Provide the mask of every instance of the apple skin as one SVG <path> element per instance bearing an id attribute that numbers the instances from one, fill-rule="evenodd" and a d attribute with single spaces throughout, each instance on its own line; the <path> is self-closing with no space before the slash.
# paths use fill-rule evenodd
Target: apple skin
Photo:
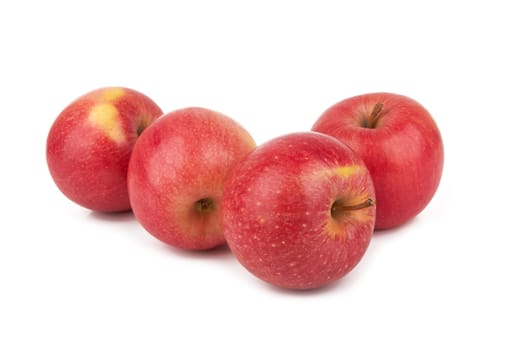
<path id="1" fill-rule="evenodd" d="M 233 254 L 246 269 L 261 279 L 275 286 L 290 289 L 312 289 L 324 286 L 341 278 L 353 269 L 364 255 L 372 236 L 375 218 L 374 191 L 372 180 L 362 160 L 348 147 L 334 138 L 319 133 L 307 132 L 298 132 L 275 138 L 259 146 L 233 169 L 228 178 L 223 198 L 222 223 L 227 242 Z M 369 202 L 365 207 L 354 210 L 340 210 L 344 206 L 354 206 Z M 339 210 L 333 210 L 337 203 Z"/>
<path id="2" fill-rule="evenodd" d="M 373 178 L 377 199 L 376 229 L 387 229 L 400 226 L 420 213 L 432 199 L 439 185 L 442 173 L 444 160 L 444 150 L 442 138 L 437 125 L 431 115 L 421 104 L 406 96 L 390 93 L 370 93 L 349 98 L 337 103 L 326 110 L 315 123 L 312 130 L 333 136 L 350 146 L 365 162 Z"/>
<path id="3" fill-rule="evenodd" d="M 126 183 L 128 164 L 132 149 L 140 133 L 163 113 L 154 101 L 145 95 L 135 90 L 123 87 L 104 87 L 89 92 L 79 97 L 68 105 L 57 117 L 49 131 L 46 146 L 46 157 L 50 173 L 57 186 L 67 198 L 84 207 L 95 211 L 108 212 L 130 211 L 130 206 Z"/>
<path id="4" fill-rule="evenodd" d="M 248 132 L 234 120 L 218 112 L 198 107 L 191 107 L 170 112 L 162 117 L 142 134 L 133 151 L 129 165 L 128 182 L 132 209 L 137 219 L 149 233 L 164 243 L 178 248 L 190 250 L 203 250 L 210 249 L 225 243 L 220 223 L 220 210 L 225 178 L 231 167 L 255 148 L 255 142 Z"/>

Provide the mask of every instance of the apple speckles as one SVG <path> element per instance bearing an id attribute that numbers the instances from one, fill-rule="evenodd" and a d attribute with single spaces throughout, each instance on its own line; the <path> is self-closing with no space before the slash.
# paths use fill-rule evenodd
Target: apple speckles
<path id="1" fill-rule="evenodd" d="M 344 200 L 345 204 L 363 194 L 374 193 L 367 171 L 360 171 L 361 162 L 344 144 L 320 134 L 296 133 L 283 136 L 260 146 L 233 169 L 229 184 L 225 189 L 223 223 L 226 238 L 233 253 L 248 270 L 265 281 L 281 287 L 295 289 L 308 289 L 320 287 L 342 277 L 359 261 L 364 250 L 359 247 L 359 242 L 346 234 L 356 229 L 371 238 L 373 224 L 353 220 L 350 214 L 334 219 L 331 215 L 331 205 L 336 200 Z M 236 215 L 241 208 L 247 208 L 241 216 Z M 243 222 L 243 227 L 238 226 L 238 222 Z M 354 249 L 360 254 L 352 254 Z"/>
<path id="2" fill-rule="evenodd" d="M 89 122 L 95 127 L 99 128 L 111 139 L 119 143 L 126 141 L 124 133 L 120 124 L 119 116 L 119 112 L 113 104 L 105 102 L 105 103 L 96 104 L 91 110 L 88 117 Z"/>
<path id="3" fill-rule="evenodd" d="M 277 248 L 282 247 L 286 245 L 286 241 L 283 240 L 279 242 L 271 242 L 270 245 L 272 248 Z"/>

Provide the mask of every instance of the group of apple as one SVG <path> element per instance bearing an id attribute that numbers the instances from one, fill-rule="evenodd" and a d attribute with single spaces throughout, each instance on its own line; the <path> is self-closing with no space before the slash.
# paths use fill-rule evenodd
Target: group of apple
<path id="1" fill-rule="evenodd" d="M 421 212 L 431 200 L 439 185 L 444 161 L 443 141 L 435 121 L 423 106 L 409 97 L 390 93 L 371 93 L 348 98 L 330 107 L 318 118 L 310 131 L 286 134 L 257 145 L 247 130 L 232 118 L 211 109 L 192 107 L 164 113 L 153 100 L 138 91 L 121 87 L 104 87 L 87 93 L 70 103 L 59 115 L 49 130 L 46 147 L 47 165 L 57 187 L 72 201 L 91 210 L 105 212 L 131 211 L 145 230 L 164 243 L 183 249 L 204 250 L 227 244 L 233 254 L 247 270 L 268 283 L 288 289 L 313 289 L 332 283 L 349 273 L 365 255 L 374 231 L 400 226 Z"/>

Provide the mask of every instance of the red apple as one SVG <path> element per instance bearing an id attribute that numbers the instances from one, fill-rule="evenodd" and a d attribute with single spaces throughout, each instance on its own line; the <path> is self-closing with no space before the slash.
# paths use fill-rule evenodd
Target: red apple
<path id="1" fill-rule="evenodd" d="M 414 217 L 424 209 L 433 197 L 439 185 L 443 167 L 444 155 L 443 142 L 437 125 L 427 110 L 419 103 L 408 97 L 390 93 L 370 93 L 346 99 L 334 105 L 324 112 L 313 126 L 312 130 L 334 136 L 348 145 L 363 159 L 369 170 L 373 179 L 377 198 L 377 206 L 376 229 L 392 228 L 402 224 Z"/>
<path id="2" fill-rule="evenodd" d="M 255 142 L 247 131 L 231 118 L 217 112 L 202 108 L 186 108 L 169 113 L 162 117 L 142 134 L 133 151 L 129 165 L 128 184 L 132 209 L 138 220 L 148 232 L 163 242 L 179 248 L 195 250 L 205 250 L 225 243 L 220 223 L 219 211 L 221 206 L 224 182 L 227 174 L 232 166 L 255 148 Z"/>
<path id="3" fill-rule="evenodd" d="M 97 211 L 113 212 L 130 210 L 126 180 L 129 158 L 133 147 L 140 133 L 162 114 L 161 110 L 150 98 L 139 92 L 128 88 L 118 87 L 105 87 L 90 92 L 78 98 L 68 105 L 59 115 L 49 131 L 46 148 L 47 164 L 52 177 L 59 189 L 72 201 L 84 207 Z"/>
<path id="4" fill-rule="evenodd" d="M 305 132 L 285 135 L 271 140 L 257 148 L 236 166 L 229 175 L 223 198 L 222 223 L 227 242 L 233 253 L 244 267 L 262 280 L 283 288 L 298 289 L 310 289 L 317 288 L 338 280 L 354 268 L 364 255 L 372 236 L 375 216 L 375 200 L 372 180 L 362 160 L 348 147 L 336 139 L 319 133 Z"/>

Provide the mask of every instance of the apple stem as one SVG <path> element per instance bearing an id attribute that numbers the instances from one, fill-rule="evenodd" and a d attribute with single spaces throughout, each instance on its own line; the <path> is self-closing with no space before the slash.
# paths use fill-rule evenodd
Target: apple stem
<path id="1" fill-rule="evenodd" d="M 367 198 L 364 202 L 358 204 L 352 205 L 335 205 L 331 208 L 332 212 L 351 211 L 363 209 L 375 205 L 375 200 L 371 198 Z"/>
<path id="2" fill-rule="evenodd" d="M 371 128 L 375 128 L 377 123 L 379 119 L 380 113 L 382 110 L 384 106 L 383 103 L 378 102 L 378 103 L 375 104 L 373 109 L 370 115 L 370 124 Z"/>
<path id="3" fill-rule="evenodd" d="M 382 112 L 384 106 L 383 103 L 379 102 L 374 105 L 374 106 L 370 114 L 368 115 L 364 114 L 362 117 L 361 122 L 361 127 L 365 128 L 374 129 L 377 127 L 377 124 L 381 116 L 381 112 Z"/>

